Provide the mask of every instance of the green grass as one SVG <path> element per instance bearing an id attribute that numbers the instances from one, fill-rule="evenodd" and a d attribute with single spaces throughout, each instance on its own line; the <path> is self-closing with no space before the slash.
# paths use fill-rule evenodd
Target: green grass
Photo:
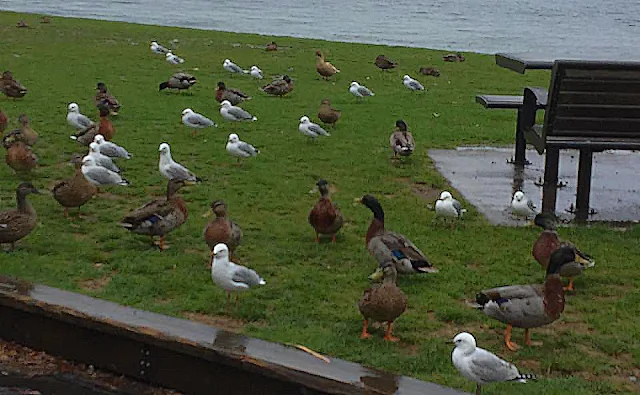
<path id="1" fill-rule="evenodd" d="M 459 331 L 472 331 L 480 344 L 544 379 L 525 385 L 503 384 L 486 387 L 486 394 L 629 393 L 639 388 L 627 380 L 640 369 L 638 267 L 640 248 L 638 227 L 622 232 L 602 226 L 562 229 L 560 233 L 597 258 L 597 266 L 575 282 L 579 292 L 569 297 L 565 314 L 558 322 L 533 332 L 534 340 L 544 340 L 543 346 L 510 353 L 501 345 L 503 326 L 464 305 L 479 289 L 506 284 L 541 282 L 544 275 L 529 253 L 537 230 L 491 226 L 473 209 L 454 232 L 433 224 L 434 213 L 426 209 L 427 200 L 413 193 L 414 182 L 438 190 L 448 187 L 427 156 L 428 148 L 450 148 L 465 144 L 504 145 L 513 143 L 514 111 L 488 111 L 473 102 L 476 92 L 516 94 L 526 85 L 547 86 L 549 73 L 535 72 L 519 75 L 496 66 L 492 56 L 467 53 L 465 63 L 442 63 L 442 51 L 277 38 L 281 50 L 270 54 L 261 49 L 272 37 L 73 19 L 54 18 L 50 25 L 40 25 L 36 16 L 0 12 L 0 68 L 10 70 L 30 91 L 23 100 L 0 99 L 0 106 L 13 122 L 21 112 L 29 115 L 41 139 L 34 148 L 41 161 L 33 176 L 34 185 L 45 190 L 74 172 L 65 162 L 83 149 L 68 138 L 72 132 L 65 119 L 67 103 L 77 101 L 83 113 L 96 117 L 92 99 L 96 82 L 104 81 L 124 106 L 115 120 L 116 141 L 134 153 L 134 159 L 119 163 L 132 186 L 111 188 L 83 208 L 86 217 L 73 222 L 62 217 L 62 209 L 50 195 L 31 197 L 40 219 L 37 228 L 11 253 L 0 256 L 0 272 L 166 314 L 224 315 L 224 293 L 212 284 L 207 266 L 207 248 L 200 234 L 206 220 L 201 217 L 213 199 L 227 200 L 231 216 L 244 228 L 245 238 L 237 253 L 240 261 L 262 273 L 268 286 L 241 295 L 241 302 L 229 315 L 242 323 L 245 334 L 278 342 L 299 343 L 329 355 L 471 391 L 473 385 L 458 375 L 450 362 L 451 347 L 443 342 Z M 398 282 L 409 297 L 409 309 L 397 322 L 395 334 L 403 339 L 398 345 L 383 342 L 379 331 L 370 342 L 358 339 L 361 321 L 356 305 L 376 264 L 364 247 L 364 236 L 372 213 L 352 200 L 366 193 L 377 195 L 386 211 L 388 228 L 409 236 L 442 271 L 435 276 L 403 278 Z M 209 181 L 181 191 L 191 213 L 188 222 L 168 236 L 172 249 L 162 253 L 150 247 L 148 239 L 119 229 L 115 223 L 128 211 L 163 193 L 166 183 L 157 170 L 158 144 L 169 141 L 175 159 Z M 320 176 L 336 186 L 334 197 L 348 219 L 335 244 L 316 242 L 306 217 L 317 197 L 308 193 Z M 147 49 L 151 38 L 166 44 L 177 38 L 176 50 L 199 80 L 191 95 L 158 92 L 158 85 L 176 70 Z M 220 66 L 226 57 L 246 67 L 258 64 L 268 76 L 288 73 L 294 80 L 295 92 L 282 99 L 263 96 L 249 78 L 228 76 Z M 254 94 L 244 107 L 260 119 L 255 123 L 231 126 L 221 119 L 212 92 L 218 80 Z M 316 121 L 317 105 L 327 96 L 344 115 L 331 137 L 310 144 L 297 130 L 299 117 L 306 114 Z M 398 117 L 406 120 L 419 144 L 413 158 L 405 164 L 391 165 L 388 137 Z M 262 149 L 262 153 L 238 169 L 223 147 L 231 131 Z M 186 106 L 213 118 L 221 127 L 199 131 L 196 139 L 180 122 L 180 113 Z M 401 75 L 413 74 L 422 66 L 436 65 L 443 73 L 439 78 L 418 77 L 428 89 L 419 95 L 409 92 L 401 85 Z M 0 166 L 0 207 L 14 206 L 14 190 L 20 180 L 8 166 Z M 314 53 L 318 48 L 342 71 L 332 83 L 320 80 L 315 72 Z M 377 95 L 359 105 L 347 90 L 352 79 L 368 85 Z M 383 74 L 371 64 L 380 52 L 399 62 L 399 69 Z M 32 29 L 15 29 L 15 22 L 26 17 Z M 522 331 L 516 331 L 515 340 L 522 342 Z"/>

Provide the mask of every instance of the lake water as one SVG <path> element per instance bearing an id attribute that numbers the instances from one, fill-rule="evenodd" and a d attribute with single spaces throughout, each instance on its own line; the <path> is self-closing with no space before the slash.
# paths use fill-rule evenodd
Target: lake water
<path id="1" fill-rule="evenodd" d="M 228 31 L 315 38 L 339 41 L 372 43 L 488 53 L 503 52 L 533 52 L 560 55 L 606 57 L 622 60 L 640 57 L 640 1 L 636 0 L 375 0 L 282 0 L 275 2 L 263 0 L 114 0 L 107 1 L 82 0 L 0 0 L 0 9 L 56 15 Z"/>

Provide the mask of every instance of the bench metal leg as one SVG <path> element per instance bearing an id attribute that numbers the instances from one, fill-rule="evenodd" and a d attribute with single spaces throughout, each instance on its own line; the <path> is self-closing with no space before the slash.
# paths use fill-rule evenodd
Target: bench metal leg
<path id="1" fill-rule="evenodd" d="M 522 167 L 531 163 L 526 160 L 526 141 L 522 125 L 523 119 L 523 110 L 521 107 L 517 112 L 517 117 L 515 139 L 515 159 L 511 161 L 514 165 Z"/>
<path id="2" fill-rule="evenodd" d="M 544 179 L 543 192 L 542 212 L 548 212 L 555 213 L 556 207 L 556 203 L 559 167 L 559 149 L 554 147 L 546 147 Z"/>
<path id="3" fill-rule="evenodd" d="M 577 222 L 586 222 L 588 218 L 589 212 L 590 188 L 592 172 L 593 151 L 589 149 L 582 149 L 580 152 L 578 169 L 577 190 L 576 207 L 575 218 Z"/>

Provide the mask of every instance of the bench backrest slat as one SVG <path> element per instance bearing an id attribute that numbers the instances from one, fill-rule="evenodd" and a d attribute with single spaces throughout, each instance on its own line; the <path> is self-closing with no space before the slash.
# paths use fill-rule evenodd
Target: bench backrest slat
<path id="1" fill-rule="evenodd" d="M 574 137 L 606 138 L 640 140 L 640 63 L 630 62 L 613 62 L 565 61 L 559 60 L 554 63 L 542 136 Z"/>

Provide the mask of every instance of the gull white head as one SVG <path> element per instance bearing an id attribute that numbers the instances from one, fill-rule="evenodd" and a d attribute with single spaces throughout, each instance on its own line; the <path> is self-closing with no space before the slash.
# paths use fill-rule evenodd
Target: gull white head
<path id="1" fill-rule="evenodd" d="M 90 151 L 93 152 L 98 152 L 98 148 L 99 148 L 98 144 L 94 142 L 91 142 L 89 145 Z"/>
<path id="2" fill-rule="evenodd" d="M 99 145 L 105 141 L 105 139 L 103 135 L 99 134 L 94 137 L 94 142 L 98 144 Z"/>
<path id="3" fill-rule="evenodd" d="M 473 335 L 467 332 L 463 332 L 458 334 L 454 337 L 453 342 L 456 348 L 460 350 L 465 354 L 469 354 L 473 352 L 476 348 L 476 341 Z"/>
<path id="4" fill-rule="evenodd" d="M 167 58 L 173 57 L 174 55 L 170 52 L 169 52 L 164 56 Z"/>
<path id="5" fill-rule="evenodd" d="M 189 108 L 187 108 L 183 110 L 182 113 L 183 116 L 189 113 L 193 113 L 193 110 Z"/>
<path id="6" fill-rule="evenodd" d="M 82 165 L 85 166 L 94 166 L 95 164 L 95 160 L 93 157 L 89 156 L 85 156 L 82 160 Z"/>
<path id="7" fill-rule="evenodd" d="M 215 258 L 220 259 L 227 258 L 228 256 L 228 249 L 227 245 L 223 243 L 218 243 L 220 244 L 215 245 L 212 254 Z"/>
<path id="8" fill-rule="evenodd" d="M 227 100 L 225 100 L 220 103 L 220 106 L 226 108 L 231 107 L 231 103 Z"/>
<path id="9" fill-rule="evenodd" d="M 452 195 L 447 191 L 443 191 L 440 195 L 440 200 L 444 200 L 450 198 L 452 198 Z"/>
<path id="10" fill-rule="evenodd" d="M 403 78 L 403 80 L 406 80 L 412 78 L 408 75 L 404 75 Z"/>
<path id="11" fill-rule="evenodd" d="M 228 142 L 233 143 L 235 143 L 239 141 L 239 136 L 236 134 L 230 134 L 228 137 Z"/>
<path id="12" fill-rule="evenodd" d="M 250 70 L 252 71 L 256 71 L 260 69 L 258 67 L 254 65 L 253 67 L 252 65 Z"/>
<path id="13" fill-rule="evenodd" d="M 513 199 L 517 201 L 521 201 L 525 196 L 523 192 L 522 191 L 518 191 L 514 193 Z"/>
<path id="14" fill-rule="evenodd" d="M 151 45 L 156 46 L 159 44 L 155 41 L 153 41 L 152 40 Z"/>
<path id="15" fill-rule="evenodd" d="M 305 124 L 310 122 L 310 119 L 306 116 L 304 116 L 300 118 L 300 123 L 301 123 Z"/>
<path id="16" fill-rule="evenodd" d="M 168 143 L 161 143 L 159 147 L 159 152 L 161 152 L 161 154 L 166 154 L 170 152 L 170 147 Z"/>
<path id="17" fill-rule="evenodd" d="M 79 107 L 77 103 L 76 103 L 73 102 L 68 105 L 68 112 L 79 112 Z"/>
<path id="18" fill-rule="evenodd" d="M 356 82 L 355 81 L 351 82 L 350 86 L 352 87 L 356 86 L 358 86 L 360 85 Z"/>
<path id="19" fill-rule="evenodd" d="M 223 63 L 223 66 L 227 66 L 230 65 L 231 61 L 229 59 L 225 59 Z"/>

